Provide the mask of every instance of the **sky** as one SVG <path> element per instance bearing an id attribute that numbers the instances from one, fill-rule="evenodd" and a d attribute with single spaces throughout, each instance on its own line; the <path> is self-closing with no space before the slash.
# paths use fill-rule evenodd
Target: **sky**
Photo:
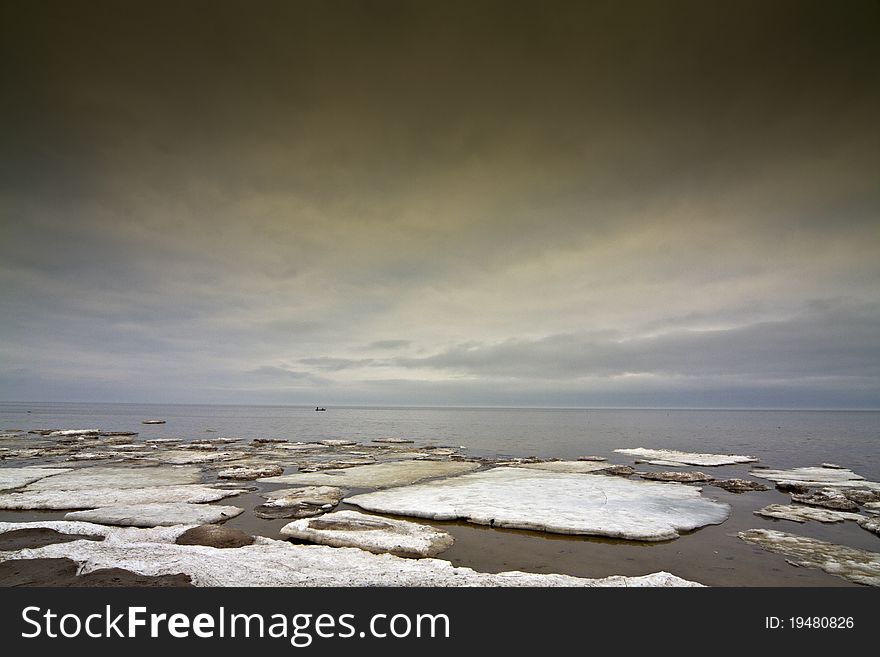
<path id="1" fill-rule="evenodd" d="M 214 403 L 672 407 L 880 408 L 880 3 L 875 0 L 502 2 L 476 0 L 113 1 L 3 2 L 0 19 L 0 400 Z"/>

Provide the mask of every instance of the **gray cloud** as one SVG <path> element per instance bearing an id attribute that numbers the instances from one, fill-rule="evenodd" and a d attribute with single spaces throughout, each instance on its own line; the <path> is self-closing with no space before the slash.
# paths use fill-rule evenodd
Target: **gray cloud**
<path id="1" fill-rule="evenodd" d="M 880 6 L 870 0 L 737 3 L 737 10 L 707 2 L 538 3 L 380 0 L 376 2 L 139 3 L 51 1 L 0 6 L 0 48 L 10 100 L 0 107 L 5 132 L 0 182 L 0 398 L 283 402 L 314 395 L 353 402 L 606 403 L 749 403 L 767 399 L 794 405 L 877 405 L 877 308 L 880 303 L 880 148 L 878 79 Z"/>
<path id="2" fill-rule="evenodd" d="M 391 339 L 387 340 L 380 340 L 372 342 L 367 346 L 367 349 L 394 350 L 405 348 L 411 345 L 413 341 L 400 339 Z"/>
<path id="3" fill-rule="evenodd" d="M 335 371 L 369 366 L 374 364 L 374 359 L 367 358 L 365 359 L 354 359 L 327 357 L 312 357 L 308 358 L 300 358 L 299 362 L 305 365 L 313 367 L 320 370 Z"/>
<path id="4" fill-rule="evenodd" d="M 529 380 L 619 376 L 635 374 L 690 377 L 739 377 L 753 380 L 859 378 L 870 380 L 880 378 L 880 314 L 877 307 L 851 310 L 831 304 L 830 308 L 818 308 L 811 313 L 785 320 L 765 322 L 727 329 L 674 331 L 656 336 L 631 338 L 584 334 L 555 335 L 536 340 L 514 339 L 490 345 L 472 343 L 453 347 L 434 355 L 420 358 L 394 358 L 390 363 L 407 368 L 446 370 L 481 377 L 515 378 Z"/>

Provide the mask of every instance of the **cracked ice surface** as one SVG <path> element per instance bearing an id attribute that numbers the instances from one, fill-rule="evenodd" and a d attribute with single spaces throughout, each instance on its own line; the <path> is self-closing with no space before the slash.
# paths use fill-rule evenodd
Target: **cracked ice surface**
<path id="1" fill-rule="evenodd" d="M 472 462 L 406 460 L 358 466 L 337 470 L 331 470 L 309 473 L 297 473 L 257 479 L 262 483 L 276 483 L 324 486 L 336 486 L 344 488 L 384 488 L 409 484 L 426 478 L 457 475 L 474 470 L 479 466 Z"/>
<path id="2" fill-rule="evenodd" d="M 758 462 L 757 458 L 751 456 L 735 455 L 724 455 L 704 453 L 693 453 L 664 449 L 630 448 L 626 449 L 614 449 L 615 452 L 648 459 L 657 459 L 649 463 L 663 465 L 675 465 L 716 466 Z"/>
<path id="3" fill-rule="evenodd" d="M 426 525 L 403 520 L 378 517 L 349 510 L 324 515 L 320 517 L 297 520 L 288 524 L 279 531 L 282 535 L 334 547 L 354 547 L 377 553 L 386 552 L 400 556 L 426 557 L 435 556 L 453 545 L 453 537 L 445 531 Z"/>
<path id="4" fill-rule="evenodd" d="M 101 488 L 142 488 L 146 487 L 198 483 L 201 479 L 201 469 L 194 467 L 174 467 L 168 466 L 146 467 L 130 467 L 97 466 L 78 469 L 35 482 L 28 487 L 27 491 L 67 490 Z"/>
<path id="5" fill-rule="evenodd" d="M 86 509 L 126 504 L 139 504 L 169 502 L 178 502 L 199 503 L 212 502 L 245 492 L 245 489 L 218 489 L 203 485 L 170 485 L 141 488 L 102 488 L 67 490 L 25 490 L 21 492 L 0 494 L 0 509 L 20 510 L 35 509 L 63 510 Z"/>
<path id="6" fill-rule="evenodd" d="M 18 488 L 39 480 L 64 473 L 69 472 L 71 468 L 52 468 L 30 467 L 5 467 L 0 469 L 0 490 L 4 490 Z"/>
<path id="7" fill-rule="evenodd" d="M 443 520 L 464 519 L 477 524 L 569 534 L 592 535 L 648 541 L 668 540 L 678 537 L 679 532 L 724 522 L 731 512 L 728 505 L 701 497 L 700 488 L 676 483 L 661 483 L 589 474 L 560 473 L 513 467 L 500 467 L 448 479 L 353 496 L 344 501 L 370 511 Z"/>
<path id="8" fill-rule="evenodd" d="M 820 540 L 773 530 L 751 529 L 738 533 L 739 538 L 747 542 L 755 544 L 766 550 L 785 555 L 791 563 L 798 566 L 819 569 L 854 582 L 874 586 L 880 586 L 880 553 L 871 552 L 825 542 Z"/>
<path id="9" fill-rule="evenodd" d="M 174 543 L 179 536 L 193 526 L 187 525 L 177 525 L 169 527 L 144 528 L 114 527 L 80 521 L 57 520 L 53 521 L 19 522 L 0 522 L 0 534 L 18 530 L 40 528 L 53 530 L 62 534 L 79 535 L 104 536 L 104 543 L 116 543 L 121 544 L 145 542 L 150 543 Z"/>
<path id="10" fill-rule="evenodd" d="M 0 562 L 19 559 L 66 558 L 80 563 L 79 573 L 84 574 L 103 568 L 120 568 L 144 575 L 187 574 L 197 586 L 460 586 L 477 587 L 500 586 L 566 586 L 597 587 L 702 586 L 664 572 L 637 577 L 612 576 L 600 579 L 589 579 L 563 575 L 508 572 L 495 574 L 481 573 L 437 559 L 408 559 L 386 554 L 375 554 L 354 548 L 336 548 L 316 545 L 300 546 L 264 538 L 249 546 L 221 549 L 195 545 L 178 545 L 166 542 L 168 535 L 161 535 L 163 542 L 125 542 L 117 532 L 155 532 L 159 530 L 139 530 L 111 528 L 94 525 L 87 532 L 108 536 L 101 542 L 83 540 L 52 544 L 39 548 L 0 552 Z M 13 528 L 50 527 L 49 523 L 15 523 Z M 163 528 L 168 533 L 186 531 L 187 526 Z M 52 525 L 58 531 L 65 531 L 63 527 Z"/>
<path id="11" fill-rule="evenodd" d="M 856 513 L 807 506 L 793 505 L 771 504 L 753 513 L 757 515 L 803 523 L 809 520 L 813 520 L 826 523 L 834 523 L 849 520 L 858 521 L 866 517 Z"/>
<path id="12" fill-rule="evenodd" d="M 198 525 L 221 522 L 242 513 L 243 509 L 233 506 L 229 506 L 173 502 L 171 503 L 153 503 L 126 505 L 117 505 L 67 513 L 64 519 L 84 521 L 101 524 L 141 527 L 170 526 L 184 524 Z"/>
<path id="13" fill-rule="evenodd" d="M 753 476 L 770 480 L 776 483 L 792 483 L 810 487 L 861 488 L 863 489 L 880 490 L 880 483 L 867 481 L 862 477 L 847 469 L 837 467 L 833 468 L 821 467 L 801 467 L 787 470 L 781 470 L 757 468 L 749 472 Z"/>

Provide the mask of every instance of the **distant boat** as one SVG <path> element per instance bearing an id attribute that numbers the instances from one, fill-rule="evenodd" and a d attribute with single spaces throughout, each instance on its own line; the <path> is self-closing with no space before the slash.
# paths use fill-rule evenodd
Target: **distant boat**
<path id="1" fill-rule="evenodd" d="M 316 407 L 315 410 L 316 412 L 321 411 L 326 411 L 326 408 L 320 407 Z"/>
<path id="2" fill-rule="evenodd" d="M 141 423 L 147 425 L 155 425 L 164 424 L 167 422 L 164 420 L 145 420 Z"/>

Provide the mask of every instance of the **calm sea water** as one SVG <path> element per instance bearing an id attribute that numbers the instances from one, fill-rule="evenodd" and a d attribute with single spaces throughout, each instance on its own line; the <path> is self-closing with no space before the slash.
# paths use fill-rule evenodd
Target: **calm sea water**
<path id="1" fill-rule="evenodd" d="M 769 467 L 791 467 L 836 462 L 876 481 L 880 476 L 880 412 L 824 411 L 544 409 L 331 407 L 325 412 L 315 412 L 313 407 L 113 404 L 44 403 L 0 403 L 0 429 L 70 428 L 138 431 L 141 438 L 174 437 L 190 440 L 212 436 L 255 438 L 270 437 L 304 441 L 337 438 L 365 441 L 380 437 L 401 436 L 423 444 L 464 446 L 472 455 L 529 456 L 568 458 L 592 454 L 627 463 L 630 458 L 612 453 L 614 448 L 639 446 L 703 452 L 725 452 L 754 455 Z M 144 419 L 165 419 L 165 425 L 142 425 Z"/>

